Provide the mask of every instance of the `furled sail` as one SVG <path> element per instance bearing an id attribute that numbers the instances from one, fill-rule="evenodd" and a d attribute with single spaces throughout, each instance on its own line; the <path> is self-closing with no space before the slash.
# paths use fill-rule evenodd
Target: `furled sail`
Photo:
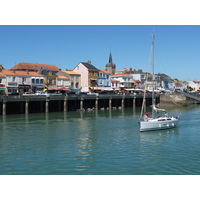
<path id="1" fill-rule="evenodd" d="M 166 112 L 166 110 L 164 109 L 156 108 L 154 104 L 153 107 L 153 108 L 156 113 L 161 112 Z"/>

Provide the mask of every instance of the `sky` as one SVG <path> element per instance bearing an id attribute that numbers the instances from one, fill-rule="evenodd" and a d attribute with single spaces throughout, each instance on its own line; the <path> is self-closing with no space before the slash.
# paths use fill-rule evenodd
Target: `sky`
<path id="1" fill-rule="evenodd" d="M 125 68 L 140 69 L 144 71 L 149 71 L 149 62 L 151 43 L 151 33 L 155 32 L 155 73 L 164 73 L 168 75 L 172 78 L 176 78 L 180 80 L 200 80 L 200 25 L 110 25 L 7 25 L 9 26 L 1 25 L 0 30 L 1 35 L 0 40 L 0 63 L 4 68 L 9 69 L 17 64 L 21 62 L 35 63 L 55 65 L 62 70 L 70 69 L 74 69 L 79 62 L 87 62 L 89 59 L 93 65 L 99 69 L 105 69 L 105 65 L 108 63 L 110 51 L 112 54 L 113 61 L 116 65 L 116 71 L 121 70 Z"/>

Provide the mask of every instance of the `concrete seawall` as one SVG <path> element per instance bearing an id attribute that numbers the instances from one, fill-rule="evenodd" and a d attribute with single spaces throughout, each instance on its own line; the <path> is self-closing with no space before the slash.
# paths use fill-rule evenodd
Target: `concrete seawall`
<path id="1" fill-rule="evenodd" d="M 192 104 L 195 102 L 191 100 L 188 100 L 184 94 L 163 94 L 161 95 L 160 96 L 160 105 L 161 107 L 166 105 L 169 106 L 186 106 L 190 104 Z"/>

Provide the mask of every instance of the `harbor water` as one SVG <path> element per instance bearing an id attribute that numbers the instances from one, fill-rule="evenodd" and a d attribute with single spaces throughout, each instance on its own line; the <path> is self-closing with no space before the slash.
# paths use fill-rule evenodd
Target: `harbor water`
<path id="1" fill-rule="evenodd" d="M 140 108 L 128 108 L 120 110 L 108 110 L 67 112 L 44 113 L 25 115 L 16 115 L 0 116 L 0 124 L 1 128 L 0 137 L 0 174 L 3 175 L 200 175 L 200 169 L 200 105 L 194 105 L 189 107 L 174 107 L 168 109 L 169 113 L 175 116 L 182 112 L 181 119 L 177 127 L 173 129 L 140 133 L 139 128 L 138 121 L 140 114 Z"/>

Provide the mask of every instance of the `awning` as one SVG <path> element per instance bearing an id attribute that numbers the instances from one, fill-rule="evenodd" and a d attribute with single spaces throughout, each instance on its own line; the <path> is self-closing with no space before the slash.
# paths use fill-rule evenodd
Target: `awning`
<path id="1" fill-rule="evenodd" d="M 0 90 L 5 90 L 5 88 L 4 87 L 0 87 Z"/>

